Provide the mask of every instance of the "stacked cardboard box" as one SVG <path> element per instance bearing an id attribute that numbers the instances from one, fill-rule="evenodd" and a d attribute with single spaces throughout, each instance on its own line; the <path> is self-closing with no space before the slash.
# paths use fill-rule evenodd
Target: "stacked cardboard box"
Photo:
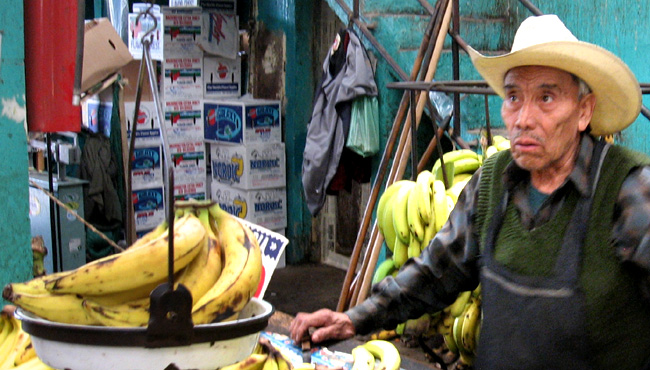
<path id="1" fill-rule="evenodd" d="M 170 152 L 174 176 L 174 199 L 202 199 L 209 197 L 230 213 L 265 228 L 283 234 L 287 225 L 286 163 L 285 146 L 282 140 L 281 102 L 242 97 L 242 62 L 239 55 L 239 21 L 236 17 L 236 0 L 170 0 L 169 7 L 152 7 L 159 26 L 151 34 L 151 57 L 160 62 L 160 93 L 165 120 L 155 127 L 149 117 L 138 118 L 138 132 L 136 136 L 141 148 L 133 162 L 140 167 L 146 167 L 156 162 L 152 159 L 162 149 Z M 162 165 L 159 170 L 155 167 L 137 173 L 142 192 L 134 195 L 134 201 L 156 205 L 152 198 L 157 190 L 162 191 L 162 177 L 169 166 Z M 139 39 L 151 25 L 135 22 L 138 14 L 131 14 L 130 19 L 129 46 L 134 58 L 142 58 L 142 43 Z M 151 139 L 155 128 L 164 130 L 167 140 L 165 149 Z M 139 12 L 149 4 L 134 4 L 134 13 Z M 153 107 L 153 103 L 144 102 L 141 110 Z"/>

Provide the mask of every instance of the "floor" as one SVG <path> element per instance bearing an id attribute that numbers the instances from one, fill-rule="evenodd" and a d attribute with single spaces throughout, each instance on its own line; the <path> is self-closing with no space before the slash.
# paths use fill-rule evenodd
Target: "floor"
<path id="1" fill-rule="evenodd" d="M 301 265 L 288 265 L 283 268 L 275 270 L 263 298 L 274 306 L 276 310 L 292 316 L 299 312 L 312 312 L 321 308 L 329 308 L 335 311 L 347 271 L 341 269 L 322 264 L 303 264 Z"/>

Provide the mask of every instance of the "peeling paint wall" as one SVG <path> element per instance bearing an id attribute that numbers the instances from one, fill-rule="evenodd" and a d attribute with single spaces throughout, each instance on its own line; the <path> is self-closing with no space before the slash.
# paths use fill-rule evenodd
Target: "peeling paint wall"
<path id="1" fill-rule="evenodd" d="M 0 288 L 9 282 L 27 280 L 31 275 L 31 260 L 29 210 L 27 140 L 25 125 L 25 105 L 24 54 L 23 27 L 23 2 L 12 1 L 3 3 L 3 8 L 0 12 L 0 150 L 2 157 L 0 161 L 0 204 L 2 208 L 0 215 Z"/>

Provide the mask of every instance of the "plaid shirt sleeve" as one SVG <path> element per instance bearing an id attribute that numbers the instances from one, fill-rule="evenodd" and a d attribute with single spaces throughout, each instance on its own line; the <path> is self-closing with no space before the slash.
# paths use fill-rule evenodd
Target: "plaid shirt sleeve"
<path id="1" fill-rule="evenodd" d="M 615 213 L 614 227 L 612 237 L 617 252 L 623 263 L 631 267 L 639 276 L 642 290 L 648 299 L 650 299 L 650 167 L 641 167 L 630 173 L 624 182 L 618 196 Z"/>
<path id="2" fill-rule="evenodd" d="M 477 233 L 472 223 L 478 190 L 479 170 L 465 187 L 458 200 L 445 225 L 423 251 L 420 257 L 409 259 L 395 278 L 389 276 L 372 287 L 371 297 L 345 312 L 354 324 L 357 334 L 366 334 L 379 329 L 391 329 L 410 318 L 416 318 L 425 313 L 432 313 L 443 309 L 453 302 L 457 296 L 457 292 L 474 289 L 478 284 L 479 278 L 476 266 L 478 251 Z"/>

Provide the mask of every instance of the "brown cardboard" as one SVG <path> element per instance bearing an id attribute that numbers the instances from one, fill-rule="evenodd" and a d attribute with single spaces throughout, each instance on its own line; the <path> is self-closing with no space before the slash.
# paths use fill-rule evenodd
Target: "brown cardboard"
<path id="1" fill-rule="evenodd" d="M 120 72 L 122 76 L 122 80 L 125 82 L 124 89 L 124 96 L 123 98 L 125 102 L 131 102 L 135 101 L 136 96 L 138 79 L 141 62 L 140 60 L 133 60 L 121 68 Z M 149 78 L 146 66 L 145 65 L 144 72 L 145 73 L 141 93 L 141 101 L 153 101 L 153 94 L 151 90 Z"/>
<path id="2" fill-rule="evenodd" d="M 116 72 L 122 67 L 132 61 L 133 59 L 128 49 L 110 22 L 107 18 L 99 18 L 85 22 L 84 45 L 82 77 L 82 91 L 87 91 L 96 85 L 100 83 L 106 78 Z"/>

